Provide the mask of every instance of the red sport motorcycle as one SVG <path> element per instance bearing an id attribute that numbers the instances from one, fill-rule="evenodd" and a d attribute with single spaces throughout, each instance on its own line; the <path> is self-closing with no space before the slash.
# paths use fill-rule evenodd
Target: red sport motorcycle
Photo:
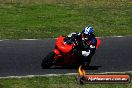
<path id="1" fill-rule="evenodd" d="M 71 39 L 67 39 L 67 37 L 65 36 L 59 36 L 56 41 L 55 46 L 55 47 L 52 52 L 47 55 L 42 61 L 41 65 L 43 69 L 45 69 L 51 67 L 52 65 L 61 66 L 80 66 L 82 63 L 81 58 L 79 58 L 77 54 L 73 54 L 73 50 L 77 45 L 78 47 L 78 41 L 77 43 L 76 39 L 72 39 L 71 37 Z M 96 38 L 97 42 L 96 47 L 96 49 L 100 46 L 101 42 L 102 41 L 98 38 Z"/>

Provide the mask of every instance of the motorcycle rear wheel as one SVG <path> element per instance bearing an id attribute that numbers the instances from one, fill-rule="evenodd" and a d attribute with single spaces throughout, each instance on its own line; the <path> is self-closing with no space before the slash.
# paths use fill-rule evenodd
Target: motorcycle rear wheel
<path id="1" fill-rule="evenodd" d="M 44 69 L 50 68 L 54 63 L 55 62 L 54 58 L 55 54 L 56 53 L 52 52 L 50 53 L 42 60 L 41 67 Z"/>

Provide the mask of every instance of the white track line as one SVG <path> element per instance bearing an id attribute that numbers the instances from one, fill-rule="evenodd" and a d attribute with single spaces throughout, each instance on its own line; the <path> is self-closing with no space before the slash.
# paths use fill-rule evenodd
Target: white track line
<path id="1" fill-rule="evenodd" d="M 51 74 L 39 75 L 32 75 L 20 76 L 12 76 L 0 77 L 0 79 L 7 78 L 26 78 L 39 77 L 44 77 L 57 76 L 70 75 L 77 75 L 79 73 L 68 73 L 64 74 Z"/>
<path id="2" fill-rule="evenodd" d="M 27 78 L 40 77 L 46 77 L 57 76 L 61 76 L 74 75 L 78 75 L 78 73 L 67 73 L 65 74 L 52 74 L 38 75 L 33 75 L 19 76 L 12 76 L 0 77 L 0 79 L 11 78 Z M 124 74 L 129 73 L 127 74 L 132 73 L 132 71 L 125 71 L 123 72 L 104 72 L 92 73 L 90 72 L 89 74 Z M 88 72 L 86 73 L 88 74 Z"/>
<path id="3" fill-rule="evenodd" d="M 129 35 L 125 36 L 109 36 L 97 37 L 95 38 L 117 38 L 128 37 L 132 37 L 132 35 Z M 20 40 L 32 41 L 37 40 L 44 40 L 42 39 L 17 39 Z M 11 39 L 3 39 L 5 40 L 0 40 L 1 41 L 7 41 Z M 44 38 L 47 39 L 58 39 L 56 38 Z"/>
<path id="4" fill-rule="evenodd" d="M 114 36 L 117 37 L 125 37 L 123 36 Z"/>
<path id="5" fill-rule="evenodd" d="M 33 41 L 40 40 L 44 40 L 42 39 L 17 39 L 20 40 L 22 40 L 26 41 L 24 40 L 29 41 Z M 126 36 L 106 36 L 107 38 L 111 37 L 115 38 L 114 37 L 120 38 L 121 37 L 128 37 Z M 4 40 L 0 40 L 1 41 L 8 41 L 12 39 L 2 39 Z M 56 38 L 45 38 L 48 39 L 58 39 Z M 105 38 L 103 37 L 95 37 L 98 38 Z"/>
<path id="6" fill-rule="evenodd" d="M 29 41 L 32 40 L 30 41 L 35 40 L 40 40 L 38 39 L 18 39 L 21 40 L 25 40 Z"/>

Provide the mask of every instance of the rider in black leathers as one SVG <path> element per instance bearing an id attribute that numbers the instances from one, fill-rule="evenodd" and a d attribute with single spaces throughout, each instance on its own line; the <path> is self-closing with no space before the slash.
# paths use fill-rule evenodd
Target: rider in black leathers
<path id="1" fill-rule="evenodd" d="M 76 45 L 73 50 L 73 54 L 75 54 L 83 58 L 82 61 L 82 63 L 83 67 L 87 67 L 90 63 L 91 59 L 95 52 L 96 48 L 97 41 L 94 34 L 93 35 L 94 30 L 93 27 L 85 27 L 82 32 L 78 33 L 71 33 L 70 36 L 69 34 L 65 40 L 69 40 L 70 39 L 69 43 L 76 43 Z M 74 40 L 74 42 L 71 42 L 71 40 Z M 81 52 L 78 52 L 79 51 Z"/>

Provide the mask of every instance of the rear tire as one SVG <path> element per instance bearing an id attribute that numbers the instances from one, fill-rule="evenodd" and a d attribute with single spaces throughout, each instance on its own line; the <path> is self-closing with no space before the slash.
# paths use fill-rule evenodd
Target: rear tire
<path id="1" fill-rule="evenodd" d="M 45 69 L 49 68 L 54 64 L 55 60 L 54 58 L 55 54 L 56 53 L 52 52 L 48 54 L 42 61 L 41 65 L 43 69 Z"/>

